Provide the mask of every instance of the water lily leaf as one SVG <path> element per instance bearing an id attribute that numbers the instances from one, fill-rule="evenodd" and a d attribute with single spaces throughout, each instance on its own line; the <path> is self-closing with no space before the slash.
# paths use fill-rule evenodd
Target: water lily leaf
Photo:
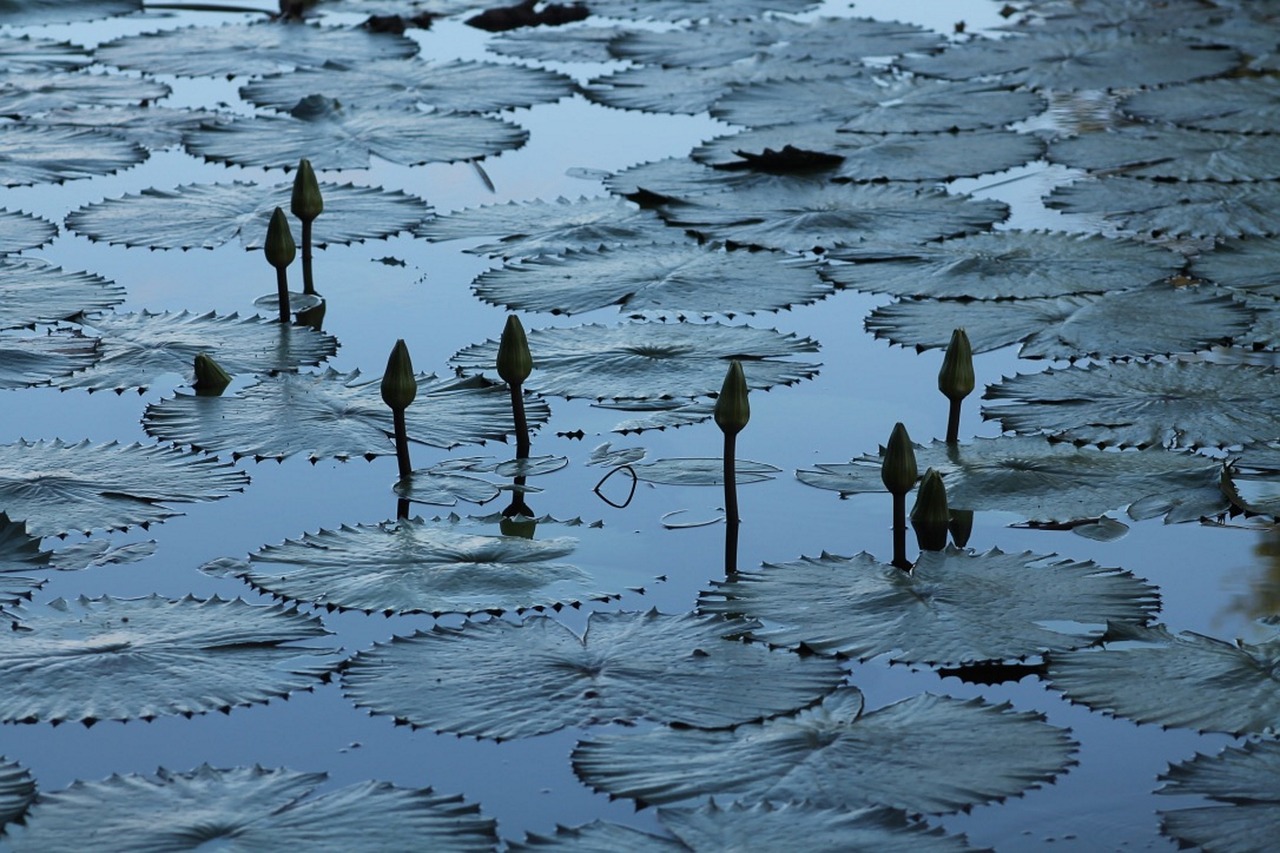
<path id="1" fill-rule="evenodd" d="M 124 288 L 102 277 L 86 272 L 71 273 L 37 260 L 0 257 L 0 329 L 15 329 L 63 320 L 82 313 L 109 309 L 123 302 L 125 297 Z"/>
<path id="2" fill-rule="evenodd" d="M 1122 99 L 1118 106 L 1123 112 L 1140 119 L 1158 122 L 1168 122 L 1190 128 L 1239 133 L 1271 133 L 1280 119 L 1280 92 L 1274 79 L 1266 77 L 1234 77 L 1199 81 L 1179 86 L 1133 93 Z"/>
<path id="3" fill-rule="evenodd" d="M 652 610 L 646 613 L 591 613 L 582 637 L 550 617 L 534 616 L 517 625 L 502 620 L 466 624 L 459 629 L 435 627 L 355 655 L 343 676 L 344 692 L 359 705 L 417 727 L 498 740 L 535 736 L 568 727 L 647 720 L 714 729 L 789 712 L 817 701 L 843 680 L 844 670 L 837 662 L 798 656 L 724 637 L 743 632 L 754 624 L 692 614 L 666 615 Z M 516 686 L 510 676 L 517 670 L 523 674 Z"/>
<path id="4" fill-rule="evenodd" d="M 541 256 L 481 274 L 472 284 L 477 296 L 490 303 L 519 310 L 574 314 L 614 305 L 622 312 L 665 311 L 706 315 L 716 313 L 727 315 L 779 309 L 820 301 L 835 290 L 818 277 L 815 264 L 774 253 L 718 250 L 691 244 L 626 245 L 620 249 L 565 253 L 560 256 Z"/>
<path id="5" fill-rule="evenodd" d="M 1130 518 L 1141 519 L 1165 516 L 1166 523 L 1193 520 L 1223 511 L 1227 504 L 1220 490 L 1221 462 L 1210 458 L 1156 448 L 1118 452 L 1051 442 L 1035 437 L 1005 436 L 976 439 L 969 444 L 950 446 L 940 441 L 915 449 L 921 472 L 933 467 L 944 477 L 950 505 L 957 509 L 989 510 L 1019 513 L 1033 522 L 1068 522 L 1095 518 L 1110 510 L 1128 506 Z M 881 475 L 881 455 L 868 455 L 843 464 L 821 464 L 795 472 L 802 483 L 847 494 L 885 491 Z"/>
<path id="6" fill-rule="evenodd" d="M 666 458 L 647 463 L 632 463 L 631 467 L 636 478 L 642 481 L 666 485 L 699 486 L 721 486 L 724 482 L 723 458 L 715 457 L 703 458 Z M 781 469 L 769 464 L 740 459 L 736 463 L 735 477 L 737 484 L 748 484 L 772 480 Z"/>
<path id="7" fill-rule="evenodd" d="M 30 803 L 34 800 L 36 791 L 35 783 L 28 771 L 16 762 L 10 761 L 0 756 L 0 829 L 6 824 L 22 818 Z"/>
<path id="8" fill-rule="evenodd" d="M 862 694 L 854 688 L 840 688 L 814 707 L 791 717 L 746 724 L 730 731 L 661 728 L 640 735 L 604 736 L 581 741 L 571 755 L 575 772 L 586 784 L 615 796 L 631 797 L 642 803 L 664 804 L 706 794 L 737 799 L 745 803 L 803 801 L 820 808 L 854 809 L 872 805 L 889 805 L 914 813 L 942 813 L 1012 796 L 1055 777 L 1066 768 L 1075 746 L 1064 730 L 1048 725 L 1039 714 L 1012 711 L 1009 706 L 923 694 L 864 714 Z"/>
<path id="9" fill-rule="evenodd" d="M 322 92 L 342 103 L 359 104 L 361 108 L 383 108 L 404 109 L 422 106 L 444 111 L 479 113 L 552 102 L 574 93 L 572 79 L 556 72 L 522 65 L 471 61 L 436 63 L 390 59 L 348 64 L 330 61 L 319 67 L 272 75 L 248 83 L 239 90 L 241 97 L 254 104 L 287 111 L 296 105 L 301 93 Z"/>
<path id="10" fill-rule="evenodd" d="M 74 333 L 60 331 L 38 336 L 0 336 L 0 389 L 15 389 L 57 382 L 75 371 L 86 369 L 93 365 L 98 357 L 97 340 Z"/>
<path id="11" fill-rule="evenodd" d="M 1128 33 L 1161 34 L 1184 30 L 1190 27 L 1211 26 L 1220 17 L 1192 0 L 1171 0 L 1157 10 L 1141 0 L 1049 0 L 1020 11 L 1022 15 L 1000 29 L 1020 31 L 1028 24 L 1052 32 L 1088 31 L 1117 29 Z"/>
<path id="12" fill-rule="evenodd" d="M 811 0 L 597 0 L 591 8 L 594 14 L 610 18 L 669 21 L 674 22 L 692 19 L 739 19 L 757 16 L 764 12 L 801 12 L 811 9 L 818 4 Z"/>
<path id="13" fill-rule="evenodd" d="M 244 488 L 250 479 L 242 472 L 209 456 L 156 446 L 111 444 L 91 445 L 88 440 L 72 445 L 56 440 L 0 444 L 0 505 L 13 519 L 24 519 L 32 536 L 59 536 L 78 531 L 125 529 L 133 525 L 145 526 L 181 514 L 167 505 L 219 499 Z"/>
<path id="14" fill-rule="evenodd" d="M 86 316 L 80 321 L 88 331 L 98 333 L 100 358 L 93 366 L 60 382 L 59 387 L 123 391 L 130 388 L 145 389 L 161 375 L 177 373 L 188 385 L 194 382 L 194 357 L 201 353 L 211 354 L 231 374 L 294 370 L 301 365 L 316 365 L 336 353 L 337 343 L 333 336 L 306 327 L 280 323 L 257 316 L 241 318 L 236 314 L 220 316 L 210 312 L 200 315 L 187 312 L 143 312 L 124 314 L 109 312 Z"/>
<path id="15" fill-rule="evenodd" d="M 613 467 L 632 464 L 644 458 L 647 454 L 647 449 L 640 447 L 613 448 L 611 442 L 605 442 L 592 450 L 586 463 L 589 466 L 598 466 Z"/>
<path id="16" fill-rule="evenodd" d="M 153 776 L 115 774 L 101 781 L 78 781 L 60 791 L 42 795 L 25 828 L 14 835 L 15 850 L 91 849 L 121 853 L 126 850 L 187 848 L 227 843 L 230 849 L 253 850 L 277 847 L 283 839 L 316 851 L 377 851 L 418 846 L 463 851 L 491 851 L 497 842 L 494 819 L 481 817 L 478 806 L 465 804 L 461 795 L 439 795 L 429 788 L 411 789 L 370 781 L 316 793 L 328 774 L 264 768 L 259 766 L 218 769 L 205 764 L 185 774 L 159 768 Z"/>
<path id="17" fill-rule="evenodd" d="M 139 145 L 114 136 L 93 130 L 65 127 L 11 124 L 0 126 L 0 158 L 5 162 L 5 173 L 0 182 L 3 186 L 25 186 L 43 183 L 55 183 L 114 173 L 142 162 L 147 158 L 147 151 Z"/>
<path id="18" fill-rule="evenodd" d="M 0 511 L 0 572 L 29 569 L 33 567 L 47 567 L 53 552 L 41 550 L 39 537 L 30 535 L 27 531 L 25 522 L 20 520 L 11 520 L 6 512 Z"/>
<path id="19" fill-rule="evenodd" d="M 525 841 L 507 841 L 507 849 L 513 851 L 579 851 L 583 853 L 612 853 L 612 851 L 625 850 L 631 853 L 688 853 L 689 849 L 686 845 L 676 840 L 651 834 L 625 825 L 598 820 L 588 824 L 572 827 L 558 825 L 554 837 L 526 831 Z"/>
<path id="20" fill-rule="evenodd" d="M 267 376 L 233 395 L 207 396 L 186 393 L 149 405 L 142 421 L 148 432 L 170 442 L 245 457 L 282 459 L 297 453 L 306 453 L 312 461 L 322 458 L 375 457 L 394 453 L 392 417 L 380 393 L 381 376 L 362 381 L 359 370 L 344 374 L 328 368 L 319 374 L 283 373 Z M 405 412 L 409 440 L 444 449 L 489 440 L 502 440 L 514 431 L 508 389 L 477 377 L 437 379 L 434 375 L 420 374 L 417 398 Z M 530 424 L 535 427 L 545 422 L 550 412 L 544 401 L 529 399 L 525 410 Z"/>
<path id="21" fill-rule="evenodd" d="M 187 134 L 185 142 L 188 151 L 211 161 L 269 168 L 291 168 L 308 157 L 316 170 L 368 168 L 371 154 L 402 165 L 471 160 L 523 146 L 529 133 L 511 122 L 488 116 L 393 109 L 385 110 L 355 108 L 321 95 L 307 95 L 286 115 L 263 115 L 204 126 Z"/>
<path id="22" fill-rule="evenodd" d="M 6 573 L 0 573 L 0 614 L 5 614 L 5 609 L 31 599 L 34 592 L 44 586 L 45 580 L 38 579 Z M 3 826 L 3 792 L 2 787 L 3 781 L 0 777 L 0 826 Z M 3 769 L 0 764 L 0 775 Z"/>
<path id="23" fill-rule="evenodd" d="M 46 220 L 31 214 L 0 209 L 0 255 L 6 255 L 41 246 L 51 241 L 58 233 L 57 226 Z"/>
<path id="24" fill-rule="evenodd" d="M 6 25 L 27 26 L 66 23 L 92 20 L 126 14 L 143 10 L 142 0 L 85 0 L 70 6 L 61 0 L 0 0 L 0 19 L 4 20 Z"/>
<path id="25" fill-rule="evenodd" d="M 1101 358 L 1134 358 L 1201 351 L 1252 331 L 1253 312 L 1220 289 L 1207 287 L 1177 287 L 1162 281 L 1144 287 L 1102 294 L 1080 294 L 1049 298 L 975 301 L 937 300 L 902 301 L 874 309 L 865 321 L 865 328 L 878 338 L 920 350 L 946 347 L 955 328 L 965 329 L 975 354 L 1019 343 L 1020 358 L 1074 359 L 1089 356 Z"/>
<path id="26" fill-rule="evenodd" d="M 23 607 L 15 612 L 22 631 L 0 632 L 0 675 L 24 688 L 0 697 L 0 719 L 7 723 L 151 719 L 159 716 L 190 715 L 258 703 L 313 687 L 330 674 L 342 658 L 330 651 L 305 644 L 328 633 L 317 619 L 278 605 L 267 607 L 214 597 L 204 601 L 190 596 L 174 601 L 154 595 L 143 598 L 58 599 L 42 607 Z"/>
<path id="27" fill-rule="evenodd" d="M 830 66 L 794 62 L 764 57 L 754 57 L 729 64 L 709 67 L 670 67 L 655 65 L 640 65 L 594 78 L 583 88 L 583 94 L 590 100 L 613 108 L 672 114 L 695 115 L 708 111 L 722 98 L 740 86 L 785 78 L 815 79 L 830 72 Z"/>
<path id="28" fill-rule="evenodd" d="M 147 189 L 141 193 L 89 204 L 69 213 L 66 227 L 95 241 L 157 249 L 215 248 L 237 237 L 247 249 L 261 248 L 272 212 L 277 206 L 288 210 L 292 181 L 266 186 L 238 181 L 230 184 L 187 184 L 172 190 Z M 313 245 L 321 246 L 384 238 L 412 228 L 429 215 L 430 207 L 417 196 L 369 187 L 324 182 L 319 184 L 325 211 L 313 224 Z"/>
<path id="29" fill-rule="evenodd" d="M 618 593 L 603 592 L 596 577 L 600 566 L 613 566 L 618 559 L 616 540 L 609 547 L 596 527 L 538 518 L 538 532 L 545 537 L 550 527 L 558 536 L 536 539 L 500 534 L 497 526 L 451 518 L 438 520 L 408 519 L 374 525 L 344 526 L 261 548 L 235 573 L 260 590 L 288 599 L 333 609 L 433 614 L 519 611 L 606 599 Z M 591 572 L 574 564 L 584 557 L 593 565 Z"/>
<path id="30" fill-rule="evenodd" d="M 1240 57 L 1235 50 L 1173 39 L 1141 37 L 1114 30 L 1055 32 L 996 40 L 976 39 L 934 54 L 902 57 L 897 64 L 913 73 L 953 80 L 962 80 L 999 75 L 1000 82 L 1047 90 L 1107 90 L 1117 86 L 1153 86 L 1219 75 L 1232 69 Z"/>
<path id="31" fill-rule="evenodd" d="M 1161 811 L 1161 831 L 1185 845 L 1233 853 L 1265 849 L 1280 830 L 1280 797 L 1276 790 L 1275 780 L 1280 777 L 1280 741 L 1247 741 L 1242 748 L 1228 746 L 1217 756 L 1198 755 L 1189 761 L 1174 765 L 1160 777 L 1166 784 L 1155 793 L 1177 795 L 1196 794 L 1208 797 L 1221 805 Z"/>
<path id="32" fill-rule="evenodd" d="M 990 200 L 975 200 L 948 194 L 940 190 L 907 185 L 861 184 L 817 184 L 800 178 L 794 182 L 742 187 L 730 192 L 702 195 L 663 207 L 663 214 L 669 223 L 697 231 L 708 238 L 789 251 L 806 251 L 818 247 L 831 248 L 865 241 L 888 242 L 922 242 L 984 230 L 1007 216 L 1008 209 L 1003 203 Z"/>
<path id="33" fill-rule="evenodd" d="M 1065 693 L 1068 698 L 1091 709 L 1141 722 L 1235 734 L 1270 731 L 1280 727 L 1280 686 L 1273 675 L 1280 653 L 1276 638 L 1265 644 L 1232 643 L 1191 632 L 1172 635 L 1164 627 L 1112 626 L 1108 639 L 1125 645 L 1101 650 L 1071 652 L 1049 657 L 1048 679 L 1051 686 Z"/>
<path id="34" fill-rule="evenodd" d="M 1154 182 L 1137 178 L 1108 177 L 1098 181 L 1083 181 L 1055 188 L 1044 201 L 1047 207 L 1075 214 L 1095 214 L 1131 232 L 1202 238 L 1222 238 L 1280 234 L 1280 187 L 1272 182 L 1232 183 L 1210 182 Z"/>
<path id="35" fill-rule="evenodd" d="M 985 661 L 1007 661 L 1090 645 L 1110 621 L 1146 622 L 1160 608 L 1157 588 L 1118 568 L 1025 552 L 1014 554 L 993 549 L 982 554 L 949 546 L 945 551 L 924 551 L 909 573 L 865 553 L 848 558 L 827 554 L 745 571 L 700 596 L 699 609 L 705 612 L 742 615 L 766 621 L 769 627 L 754 629 L 749 636 L 776 645 L 865 660 L 887 654 L 900 662 L 955 666 Z"/>
<path id="36" fill-rule="evenodd" d="M 773 184 L 785 188 L 793 186 L 798 179 L 807 178 L 821 183 L 829 180 L 831 169 L 799 174 L 780 174 L 742 169 L 728 170 L 711 168 L 686 157 L 673 157 L 636 165 L 612 174 L 603 179 L 603 183 L 610 192 L 630 199 L 636 203 L 646 207 L 678 201 L 707 193 L 723 192 L 758 184 Z"/>
<path id="37" fill-rule="evenodd" d="M 1085 133 L 1051 142 L 1046 155 L 1048 161 L 1091 171 L 1119 172 L 1136 177 L 1188 181 L 1256 181 L 1280 178 L 1280 160 L 1266 135 L 1252 135 L 1169 127 L 1153 127 L 1144 125 Z"/>
<path id="38" fill-rule="evenodd" d="M 922 245 L 855 245 L 830 252 L 829 259 L 853 263 L 827 266 L 822 275 L 842 286 L 867 292 L 915 298 L 926 297 L 981 300 L 1062 296 L 1083 293 L 1105 293 L 1170 276 L 1185 264 L 1184 256 L 1159 247 L 1135 241 L 1051 232 L 1009 230 L 971 235 Z"/>
<path id="39" fill-rule="evenodd" d="M 499 488 L 491 482 L 482 478 L 449 470 L 438 470 L 441 466 L 431 468 L 414 470 L 411 477 L 398 481 L 393 489 L 398 497 L 418 503 L 442 506 L 453 506 L 460 500 L 483 505 L 500 494 Z"/>
<path id="40" fill-rule="evenodd" d="M 17 72 L 60 69 L 69 70 L 83 67 L 92 63 L 92 58 L 83 47 L 67 42 L 24 35 L 20 37 L 6 36 L 0 39 L 0 65 L 10 73 Z M 25 0 L 0 0 L 0 17 L 8 24 L 16 21 L 15 17 L 35 5 Z M 49 5 L 60 11 L 67 11 L 64 4 L 50 0 Z M 78 4 L 76 12 L 92 4 Z M 134 8 L 141 8 L 138 2 Z"/>
<path id="41" fill-rule="evenodd" d="M 170 86 L 148 79 L 134 76 L 42 71 L 9 71 L 0 80 L 0 115 L 24 117 L 57 109 L 80 106 L 119 106 L 156 100 L 171 94 Z"/>
<path id="42" fill-rule="evenodd" d="M 1280 250 L 1280 238 L 1244 238 L 1224 241 L 1215 245 L 1213 249 L 1202 253 L 1193 260 L 1191 270 L 1193 274 L 1223 286 L 1274 299 L 1280 298 L 1280 271 L 1276 267 L 1274 259 Z"/>
<path id="43" fill-rule="evenodd" d="M 357 64 L 382 59 L 410 57 L 418 52 L 418 42 L 403 35 L 376 33 L 360 28 L 343 28 L 294 23 L 261 22 L 257 23 L 174 29 L 122 37 L 97 45 L 95 58 L 103 64 L 155 73 L 191 77 L 212 76 L 260 76 L 280 71 L 281 67 L 312 67 L 329 60 Z"/>
<path id="44" fill-rule="evenodd" d="M 625 411 L 641 411 L 646 413 L 641 416 L 627 419 L 615 424 L 611 431 L 623 434 L 636 433 L 654 429 L 662 430 L 701 423 L 712 418 L 714 411 L 714 401 L 708 400 L 678 401 L 669 400 L 665 401 L 652 401 L 668 404 L 658 408 L 639 408 L 636 404 L 643 401 L 601 401 L 591 404 L 595 407 Z"/>
<path id="45" fill-rule="evenodd" d="M 200 109 L 177 109 L 150 104 L 142 105 L 131 104 L 122 106 L 80 107 L 74 106 L 53 110 L 23 121 L 29 124 L 97 130 L 125 139 L 153 151 L 179 146 L 186 133 L 204 124 L 231 120 L 231 115 Z"/>
<path id="46" fill-rule="evenodd" d="M 607 47 L 622 31 L 616 26 L 567 26 L 538 27 L 506 32 L 486 41 L 486 50 L 496 54 L 542 62 L 573 62 L 603 64 L 615 59 Z"/>
<path id="47" fill-rule="evenodd" d="M 61 571 L 79 571 L 92 567 L 111 565 L 123 565 L 137 562 L 153 555 L 157 546 L 156 540 L 149 540 L 115 545 L 105 540 L 87 540 L 82 542 L 64 543 L 55 551 L 50 553 L 50 561 L 49 568 Z"/>
<path id="48" fill-rule="evenodd" d="M 750 389 L 766 389 L 778 384 L 789 385 L 816 375 L 818 365 L 784 360 L 787 356 L 817 351 L 815 341 L 772 330 L 716 324 L 668 324 L 649 322 L 634 322 L 614 327 L 598 325 L 537 329 L 527 334 L 536 367 L 525 386 L 545 395 L 573 398 L 643 399 L 669 397 L 689 398 L 717 393 L 723 381 L 727 358 L 746 361 L 745 373 Z M 498 341 L 491 340 L 462 349 L 450 361 L 462 370 L 495 372 Z"/>
<path id="49" fill-rule="evenodd" d="M 553 202 L 537 201 L 484 206 L 435 217 L 426 221 L 416 229 L 415 235 L 434 242 L 474 237 L 481 235 L 499 235 L 501 239 L 463 250 L 471 253 L 508 258 L 560 252 L 570 249 L 589 249 L 612 245 L 683 240 L 682 234 L 667 229 L 658 215 L 616 198 L 602 197 L 571 200 L 560 198 Z"/>
<path id="50" fill-rule="evenodd" d="M 1280 374 L 1268 369 L 1247 366 L 1181 362 L 1177 363 L 1117 363 L 1018 375 L 988 387 L 984 399 L 1009 401 L 983 408 L 983 418 L 1000 420 L 1004 430 L 1020 433 L 1045 432 L 1060 438 L 1103 445 L 1138 446 L 1222 447 L 1275 439 L 1280 415 Z"/>

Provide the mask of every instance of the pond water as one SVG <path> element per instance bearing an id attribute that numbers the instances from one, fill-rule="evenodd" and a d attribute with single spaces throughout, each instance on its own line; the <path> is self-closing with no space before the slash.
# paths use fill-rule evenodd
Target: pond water
<path id="1" fill-rule="evenodd" d="M 368 778 L 462 795 L 495 819 L 504 841 L 602 819 L 661 833 L 655 812 L 593 791 L 575 778 L 568 756 L 584 729 L 498 743 L 399 727 L 352 705 L 336 683 L 278 701 L 206 715 L 93 725 L 6 725 L 0 728 L 0 755 L 28 767 L 42 792 L 118 773 L 254 765 L 326 772 L 328 790 Z M 891 346 L 863 330 L 864 317 L 891 299 L 842 289 L 818 304 L 731 320 L 811 337 L 821 343 L 817 378 L 751 396 L 751 423 L 738 439 L 738 456 L 781 468 L 775 480 L 741 487 L 740 567 L 822 553 L 890 555 L 890 503 L 883 493 L 846 498 L 799 483 L 793 471 L 874 452 L 900 420 L 918 442 L 943 436 L 947 405 L 935 388 L 941 353 Z M 1160 772 L 1199 753 L 1215 754 L 1234 739 L 1113 719 L 1070 703 L 1034 676 L 989 687 L 880 659 L 847 665 L 871 709 L 923 692 L 984 699 L 1039 713 L 1081 742 L 1076 765 L 1051 784 L 1007 801 L 928 821 L 979 845 L 1007 849 L 1174 849 L 1175 843 L 1160 834 L 1157 811 L 1200 802 L 1192 797 L 1153 796 Z M 240 460 L 252 483 L 224 500 L 185 506 L 181 515 L 147 529 L 94 535 L 118 544 L 155 540 L 155 554 L 137 562 L 51 574 L 35 601 L 82 596 L 241 597 L 266 602 L 238 580 L 199 572 L 208 561 L 244 555 L 303 534 L 395 518 L 395 457 L 310 463 L 301 453 L 281 462 Z M 624 436 L 610 430 L 628 414 L 552 397 L 552 419 L 533 436 L 534 453 L 569 457 L 568 468 L 534 482 L 543 489 L 527 500 L 540 513 L 604 523 L 609 550 L 632 588 L 615 601 L 562 611 L 556 617 L 580 632 L 588 610 L 687 612 L 722 573 L 723 525 L 668 529 L 663 523 L 712 520 L 722 513 L 720 489 L 641 484 L 625 509 L 612 508 L 591 490 L 606 469 L 585 465 L 596 446 L 643 447 L 652 458 L 718 455 L 722 436 L 711 422 Z M 328 305 L 323 327 L 341 342 L 331 367 L 378 377 L 396 338 L 406 340 L 418 369 L 448 376 L 455 351 L 499 335 L 507 312 L 474 298 L 469 283 L 499 262 L 462 251 L 494 235 L 436 243 L 404 235 L 317 251 L 315 273 Z M 483 160 L 491 191 L 467 162 L 407 167 L 376 158 L 368 169 L 325 171 L 320 180 L 404 190 L 424 198 L 440 213 L 486 204 L 606 195 L 597 175 L 676 155 L 733 127 L 705 116 L 676 116 L 611 109 L 577 97 L 504 113 L 531 133 L 527 146 Z M 1261 530 L 1143 520 L 1115 541 L 1099 542 L 1065 531 L 1027 529 L 1013 513 L 978 512 L 970 548 L 1034 552 L 1122 567 L 1160 587 L 1160 621 L 1172 630 L 1257 641 L 1268 634 L 1253 620 L 1269 614 L 1280 575 L 1274 534 Z M 159 251 L 108 245 L 64 229 L 52 243 L 22 255 L 115 280 L 128 294 L 119 311 L 255 312 L 254 300 L 274 290 L 275 278 L 259 251 L 246 251 L 234 240 L 213 250 Z M 168 374 L 141 394 L 36 388 L 8 391 L 0 416 L 0 444 L 30 439 L 153 444 L 139 422 L 145 406 L 173 396 L 185 380 Z M 280 182 L 282 171 L 210 163 L 173 147 L 113 176 L 0 190 L 0 207 L 58 221 L 79 206 L 149 189 L 216 181 Z M 1100 224 L 1045 209 L 1040 196 L 1073 174 L 1039 161 L 1011 172 L 955 181 L 951 189 L 1009 202 L 1012 227 L 1087 230 Z M 145 15 L 67 26 L 0 28 L 87 45 L 160 28 L 252 19 L 235 13 L 154 11 Z M 913 21 L 948 32 L 961 17 L 970 33 L 1000 23 L 999 3 L 882 2 L 858 3 L 852 14 Z M 432 617 L 320 613 L 347 654 L 434 625 Z M 236 94 L 244 81 L 157 75 L 174 90 L 164 105 L 252 111 Z M 489 36 L 452 18 L 410 34 L 433 59 L 482 57 Z M 1044 367 L 1007 347 L 974 358 L 979 387 Z M 570 317 L 524 313 L 526 329 L 620 323 L 622 315 L 608 308 Z M 451 451 L 414 447 L 415 468 L 467 454 L 510 458 L 511 446 L 493 443 Z M 981 419 L 977 394 L 965 403 L 962 437 L 999 436 L 999 424 Z M 582 81 L 618 67 L 553 63 Z M 851 14 L 845 4 L 827 3 L 822 14 Z M 428 517 L 449 509 L 419 506 Z"/>

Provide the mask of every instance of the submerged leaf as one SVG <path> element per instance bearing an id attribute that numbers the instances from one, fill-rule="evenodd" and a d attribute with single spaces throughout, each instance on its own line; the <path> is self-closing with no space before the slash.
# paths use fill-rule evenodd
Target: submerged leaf
<path id="1" fill-rule="evenodd" d="M 1131 232 L 1168 236 L 1215 237 L 1263 236 L 1280 233 L 1280 186 L 1274 182 L 1254 182 L 1243 184 L 1212 182 L 1155 182 L 1138 178 L 1107 177 L 1097 181 L 1083 181 L 1055 188 L 1045 201 L 1047 207 L 1075 214 L 1094 214 Z"/>
<path id="2" fill-rule="evenodd" d="M 1172 766 L 1160 778 L 1167 784 L 1156 790 L 1159 794 L 1208 796 L 1216 805 L 1161 811 L 1161 832 L 1185 845 L 1229 853 L 1242 853 L 1266 849 L 1280 831 L 1280 795 L 1275 782 L 1280 776 L 1280 740 L 1248 741 L 1240 748 L 1229 746 L 1216 756 L 1198 754 L 1195 758 Z"/>
<path id="3" fill-rule="evenodd" d="M 0 830 L 6 824 L 22 818 L 30 803 L 34 800 L 36 792 L 35 784 L 29 772 L 15 762 L 9 761 L 0 756 Z"/>
<path id="4" fill-rule="evenodd" d="M 4 175 L 0 179 L 0 186 L 8 187 L 60 182 L 110 174 L 143 162 L 148 156 L 147 151 L 138 144 L 94 130 L 69 127 L 10 124 L 0 126 L 0 157 L 5 165 Z"/>
<path id="5" fill-rule="evenodd" d="M 102 277 L 86 272 L 73 273 L 37 260 L 0 257 L 0 329 L 14 329 L 67 319 L 78 314 L 106 310 L 124 302 L 125 288 Z"/>

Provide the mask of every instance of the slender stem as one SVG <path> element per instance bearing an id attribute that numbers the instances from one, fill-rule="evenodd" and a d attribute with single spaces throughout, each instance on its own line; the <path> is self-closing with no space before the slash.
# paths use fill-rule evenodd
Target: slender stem
<path id="1" fill-rule="evenodd" d="M 726 522 L 725 553 L 725 572 L 727 577 L 737 574 L 737 551 L 740 520 L 736 486 L 736 432 L 726 432 L 724 436 L 724 446 L 723 469 Z"/>
<path id="2" fill-rule="evenodd" d="M 410 508 L 410 501 L 405 498 L 399 498 L 397 501 L 397 519 L 405 519 L 409 518 Z"/>
<path id="3" fill-rule="evenodd" d="M 962 399 L 951 399 L 950 402 L 948 422 L 946 437 L 946 444 L 956 444 L 958 441 L 958 436 L 961 411 Z"/>
<path id="4" fill-rule="evenodd" d="M 279 322 L 286 324 L 290 322 L 290 307 L 288 290 L 287 271 L 287 267 L 276 267 L 279 308 Z"/>
<path id="5" fill-rule="evenodd" d="M 509 384 L 517 448 L 516 453 L 516 459 L 528 459 L 530 454 L 531 446 L 522 392 L 522 386 L 518 384 Z"/>
<path id="6" fill-rule="evenodd" d="M 520 488 L 526 485 L 527 477 L 519 476 L 512 479 L 517 488 L 513 490 L 511 502 L 501 513 L 503 517 L 509 518 L 519 516 L 533 517 L 534 513 L 524 500 L 524 493 Z"/>
<path id="7" fill-rule="evenodd" d="M 395 437 L 396 452 L 400 478 L 403 480 L 411 475 L 412 471 L 409 455 L 406 421 L 404 409 L 393 409 L 393 417 Z"/>
<path id="8" fill-rule="evenodd" d="M 911 564 L 906 558 L 906 535 L 907 529 L 906 506 L 906 493 L 902 494 L 893 494 L 893 554 L 892 565 L 903 570 L 910 570 Z"/>
<path id="9" fill-rule="evenodd" d="M 314 284 L 312 266 L 312 230 L 313 220 L 304 220 L 301 224 L 301 260 L 303 280 L 303 293 L 310 295 L 316 295 L 316 290 Z"/>

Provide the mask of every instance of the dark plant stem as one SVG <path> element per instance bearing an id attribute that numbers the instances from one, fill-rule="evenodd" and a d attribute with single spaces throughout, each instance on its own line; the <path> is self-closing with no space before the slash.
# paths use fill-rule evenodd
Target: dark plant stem
<path id="1" fill-rule="evenodd" d="M 946 437 L 946 443 L 952 445 L 958 443 L 958 437 L 962 403 L 962 399 L 950 399 L 949 413 Z"/>
<path id="2" fill-rule="evenodd" d="M 399 475 L 402 480 L 410 477 L 412 471 L 409 454 L 406 422 L 404 409 L 393 409 L 393 417 L 395 437 L 396 452 L 399 471 Z"/>
<path id="3" fill-rule="evenodd" d="M 516 440 L 516 459 L 528 459 L 530 454 L 531 446 L 522 392 L 522 384 L 509 384 Z"/>
<path id="4" fill-rule="evenodd" d="M 521 488 L 525 486 L 528 477 L 520 476 L 513 479 L 516 488 L 513 492 L 511 502 L 501 513 L 504 518 L 509 518 L 521 516 L 533 517 L 534 513 L 524 500 L 524 494 Z"/>
<path id="5" fill-rule="evenodd" d="M 279 308 L 279 320 L 282 324 L 286 324 L 290 322 L 290 305 L 288 289 L 287 270 L 285 267 L 276 267 Z"/>
<path id="6" fill-rule="evenodd" d="M 410 501 L 405 498 L 399 498 L 397 501 L 397 519 L 405 519 L 409 518 L 410 508 Z"/>
<path id="7" fill-rule="evenodd" d="M 737 574 L 737 549 L 740 520 L 736 486 L 736 432 L 725 432 L 724 439 L 723 474 L 726 521 L 725 554 L 725 571 L 727 578 Z"/>
<path id="8" fill-rule="evenodd" d="M 314 296 L 317 292 L 314 285 L 312 263 L 312 220 L 304 220 L 301 224 L 301 260 L 303 280 L 303 293 Z"/>
<path id="9" fill-rule="evenodd" d="M 906 540 L 907 527 L 906 494 L 895 494 L 893 496 L 893 554 L 892 565 L 905 571 L 909 571 L 912 567 L 906 556 Z"/>

